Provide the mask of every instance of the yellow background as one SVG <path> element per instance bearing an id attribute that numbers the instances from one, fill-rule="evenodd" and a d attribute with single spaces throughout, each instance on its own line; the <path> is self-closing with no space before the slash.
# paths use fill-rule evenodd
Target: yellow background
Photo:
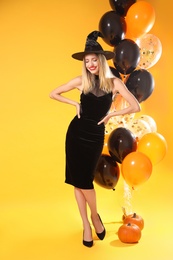
<path id="1" fill-rule="evenodd" d="M 117 231 L 121 223 L 123 199 L 123 182 L 121 178 L 115 191 L 106 190 L 96 185 L 98 197 L 98 207 L 107 231 L 107 238 L 103 241 L 96 241 L 94 247 L 90 249 L 82 247 L 82 229 L 81 222 L 73 195 L 73 188 L 64 184 L 64 140 L 67 127 L 75 112 L 74 108 L 51 100 L 48 93 L 56 87 L 81 73 L 81 63 L 70 58 L 72 53 L 83 50 L 87 33 L 98 28 L 98 24 L 102 15 L 111 9 L 108 0 L 67 1 L 49 0 L 0 0 L 0 170 L 0 259 L 5 260 L 39 260 L 70 259 L 82 257 L 84 259 L 122 259 L 129 258 L 167 260 L 173 259 L 172 240 L 173 225 L 172 220 L 173 216 L 172 203 L 173 194 L 172 157 L 173 142 L 172 135 L 173 124 L 172 120 L 173 116 L 172 63 L 173 58 L 172 47 L 172 30 L 173 18 L 171 4 L 171 0 L 166 1 L 147 0 L 154 7 L 156 14 L 156 21 L 150 33 L 154 34 L 160 39 L 163 49 L 161 59 L 150 70 L 155 80 L 155 89 L 151 96 L 142 105 L 142 113 L 153 117 L 157 125 L 158 132 L 164 136 L 168 144 L 168 151 L 164 160 L 154 167 L 151 178 L 133 194 L 132 203 L 134 210 L 144 218 L 145 225 L 140 242 L 134 245 L 123 244 L 118 240 Z M 67 95 L 72 98 L 78 99 L 78 92 L 74 92 Z M 100 41 L 104 48 L 111 49 L 111 47 Z"/>

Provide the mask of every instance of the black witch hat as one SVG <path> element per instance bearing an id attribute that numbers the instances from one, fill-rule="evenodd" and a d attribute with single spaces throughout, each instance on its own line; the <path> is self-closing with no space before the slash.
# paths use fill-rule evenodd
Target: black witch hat
<path id="1" fill-rule="evenodd" d="M 93 54 L 91 53 L 97 54 L 101 54 L 105 56 L 107 60 L 112 59 L 114 57 L 114 53 L 110 51 L 104 51 L 101 45 L 97 42 L 97 38 L 100 37 L 104 38 L 103 37 L 103 35 L 98 31 L 92 31 L 87 37 L 87 38 L 84 51 L 82 52 L 75 53 L 71 56 L 75 59 L 79 60 L 83 60 L 84 56 L 87 54 Z"/>

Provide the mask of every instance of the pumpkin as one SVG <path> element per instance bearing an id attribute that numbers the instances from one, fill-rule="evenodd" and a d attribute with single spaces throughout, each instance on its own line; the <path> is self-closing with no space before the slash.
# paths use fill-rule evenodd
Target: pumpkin
<path id="1" fill-rule="evenodd" d="M 144 227 L 144 222 L 143 218 L 139 215 L 138 215 L 135 213 L 128 215 L 124 217 L 123 222 L 124 224 L 131 223 L 135 224 L 142 230 Z"/>
<path id="2" fill-rule="evenodd" d="M 129 223 L 121 225 L 119 229 L 118 230 L 118 236 L 121 242 L 128 243 L 136 243 L 140 240 L 141 236 L 141 230 L 136 224 Z"/>

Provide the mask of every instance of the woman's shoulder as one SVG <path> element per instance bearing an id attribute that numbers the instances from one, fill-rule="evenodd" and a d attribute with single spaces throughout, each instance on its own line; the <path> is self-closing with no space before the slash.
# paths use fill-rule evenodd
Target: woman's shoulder
<path id="1" fill-rule="evenodd" d="M 114 84 L 115 83 L 122 82 L 122 80 L 121 79 L 117 77 L 113 77 L 112 79 Z"/>
<path id="2" fill-rule="evenodd" d="M 113 79 L 113 89 L 118 89 L 122 87 L 123 85 L 124 87 L 124 84 L 122 80 L 120 78 L 116 77 L 114 78 Z"/>
<path id="3" fill-rule="evenodd" d="M 70 80 L 75 82 L 78 83 L 82 83 L 82 76 L 81 75 L 77 76 Z"/>
<path id="4" fill-rule="evenodd" d="M 81 90 L 82 82 L 82 76 L 78 76 L 76 77 L 72 79 L 71 79 L 69 83 L 73 85 L 80 90 Z"/>

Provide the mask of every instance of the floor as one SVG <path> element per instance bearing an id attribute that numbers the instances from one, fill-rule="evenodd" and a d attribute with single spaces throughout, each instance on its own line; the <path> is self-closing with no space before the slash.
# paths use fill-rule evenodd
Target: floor
<path id="1" fill-rule="evenodd" d="M 136 190 L 130 191 L 131 197 L 127 198 L 124 192 L 124 181 L 121 176 L 114 191 L 105 189 L 95 184 L 97 194 L 99 211 L 105 226 L 107 233 L 104 241 L 99 241 L 96 236 L 93 228 L 94 246 L 91 248 L 87 248 L 82 245 L 82 230 L 81 223 L 75 201 L 73 197 L 73 189 L 62 182 L 57 184 L 57 200 L 52 198 L 44 201 L 38 200 L 31 202 L 13 202 L 10 204 L 1 205 L 0 226 L 0 258 L 3 260 L 37 260 L 74 259 L 80 257 L 83 259 L 116 259 L 120 260 L 126 258 L 131 259 L 138 258 L 141 260 L 146 259 L 169 260 L 173 260 L 172 237 L 173 226 L 172 219 L 173 215 L 172 204 L 173 191 L 171 185 L 173 178 L 170 171 L 163 168 L 162 162 L 154 167 L 152 175 L 147 182 Z M 122 224 L 123 206 L 130 212 L 131 210 L 142 216 L 144 220 L 144 227 L 141 238 L 138 243 L 131 244 L 123 243 L 118 238 L 117 231 Z"/>

